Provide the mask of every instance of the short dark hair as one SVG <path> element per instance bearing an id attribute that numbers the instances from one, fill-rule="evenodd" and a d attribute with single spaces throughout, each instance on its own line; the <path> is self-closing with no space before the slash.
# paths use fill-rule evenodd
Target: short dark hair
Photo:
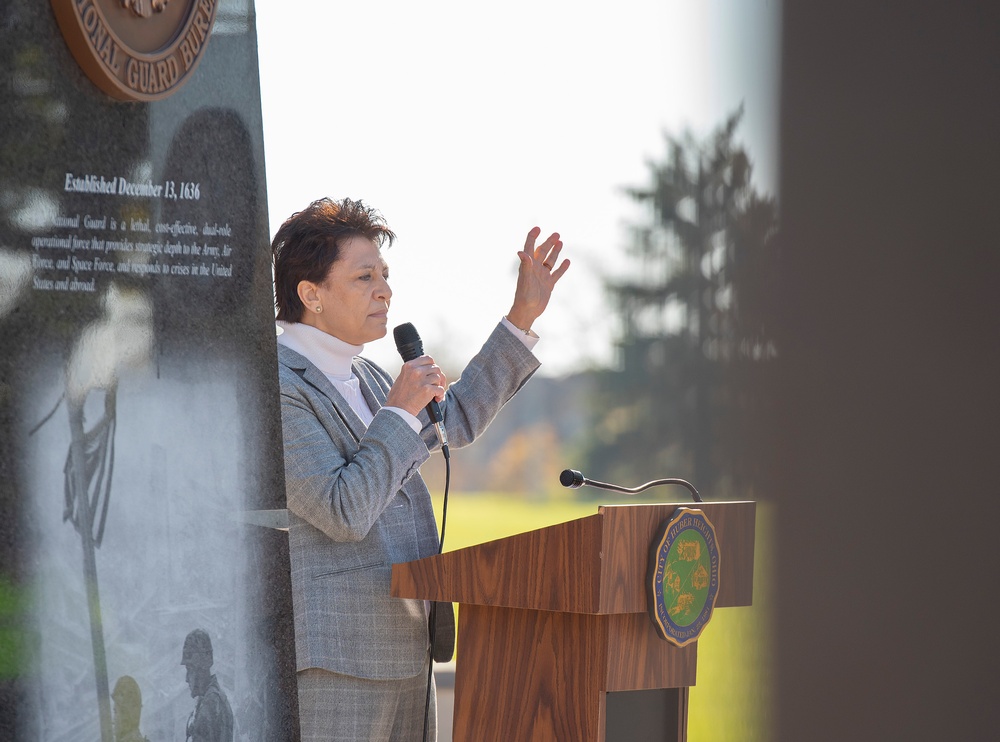
<path id="1" fill-rule="evenodd" d="M 340 248 L 344 241 L 356 236 L 361 236 L 374 242 L 379 248 L 393 243 L 395 235 L 387 226 L 381 214 L 361 201 L 346 198 L 336 202 L 325 198 L 312 202 L 307 208 L 295 213 L 284 222 L 277 232 L 271 244 L 274 272 L 275 303 L 278 321 L 300 322 L 304 309 L 296 287 L 303 280 L 321 284 L 340 255 Z"/>

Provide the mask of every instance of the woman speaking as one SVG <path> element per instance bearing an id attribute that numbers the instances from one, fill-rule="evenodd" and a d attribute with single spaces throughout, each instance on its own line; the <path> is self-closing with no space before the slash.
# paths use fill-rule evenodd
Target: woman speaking
<path id="1" fill-rule="evenodd" d="M 286 220 L 272 242 L 278 326 L 278 369 L 280 386 L 301 736 L 303 742 L 338 740 L 420 740 L 424 732 L 426 686 L 431 658 L 427 610 L 424 601 L 392 598 L 389 592 L 392 565 L 438 553 L 438 533 L 430 496 L 418 470 L 441 443 L 425 409 L 433 400 L 439 402 L 449 447 L 462 447 L 476 439 L 539 365 L 531 351 L 538 338 L 531 328 L 548 304 L 553 287 L 570 266 L 567 259 L 556 265 L 563 245 L 556 233 L 536 245 L 541 231 L 532 228 L 518 257 L 520 262 L 512 306 L 457 381 L 449 385 L 439 366 L 426 354 L 403 363 L 397 379 L 361 356 L 364 345 L 387 335 L 391 296 L 389 271 L 381 250 L 396 238 L 380 215 L 360 201 L 321 199 Z M 431 700 L 428 739 L 436 739 L 435 703 Z"/>

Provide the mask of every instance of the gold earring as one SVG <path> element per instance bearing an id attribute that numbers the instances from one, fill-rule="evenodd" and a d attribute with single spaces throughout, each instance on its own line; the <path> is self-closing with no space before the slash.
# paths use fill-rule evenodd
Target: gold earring
<path id="1" fill-rule="evenodd" d="M 322 309 L 321 305 L 317 305 L 315 308 L 316 313 L 320 313 L 322 310 Z"/>

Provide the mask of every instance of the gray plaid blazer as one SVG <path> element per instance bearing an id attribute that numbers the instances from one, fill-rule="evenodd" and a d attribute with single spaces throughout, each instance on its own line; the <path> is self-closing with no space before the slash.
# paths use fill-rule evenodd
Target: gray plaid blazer
<path id="1" fill-rule="evenodd" d="M 360 357 L 352 364 L 364 396 L 375 415 L 367 430 L 339 392 L 315 366 L 299 354 L 279 344 L 278 354 L 297 668 L 319 668 L 346 675 L 374 679 L 412 677 L 423 670 L 429 643 L 424 601 L 391 598 L 389 592 L 392 565 L 438 553 L 438 534 L 430 495 L 417 469 L 439 445 L 425 411 L 419 416 L 425 427 L 418 436 L 397 413 L 381 410 L 393 379 L 382 369 Z M 470 444 L 540 365 L 530 351 L 502 325 L 498 326 L 458 380 L 451 385 L 441 406 L 451 449 Z"/>

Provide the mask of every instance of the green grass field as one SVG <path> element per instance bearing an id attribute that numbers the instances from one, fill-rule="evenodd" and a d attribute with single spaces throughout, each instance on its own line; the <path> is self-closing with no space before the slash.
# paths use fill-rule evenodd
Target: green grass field
<path id="1" fill-rule="evenodd" d="M 691 690 L 688 742 L 716 742 L 720 741 L 763 742 L 771 738 L 769 725 L 771 702 L 769 635 L 769 598 L 771 554 L 768 548 L 771 514 L 767 507 L 759 504 L 757 511 L 754 588 L 754 606 L 745 608 L 727 608 L 716 611 L 698 642 L 698 684 Z M 501 494 L 475 494 L 454 493 L 450 496 L 445 538 L 445 550 L 449 551 L 597 513 L 598 502 L 584 500 L 569 492 L 543 500 L 533 500 Z M 437 496 L 435 504 L 440 522 L 441 498 Z M 623 501 L 609 498 L 600 502 L 619 503 Z"/>

